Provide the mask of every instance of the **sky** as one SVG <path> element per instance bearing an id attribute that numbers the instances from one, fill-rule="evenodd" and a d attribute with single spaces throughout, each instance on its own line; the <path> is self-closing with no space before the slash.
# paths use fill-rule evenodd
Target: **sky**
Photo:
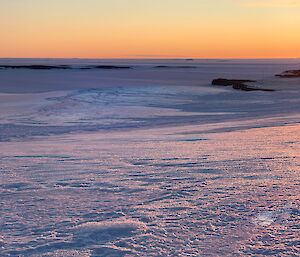
<path id="1" fill-rule="evenodd" d="M 0 57 L 65 58 L 295 58 L 300 57 L 300 0 L 0 0 Z"/>

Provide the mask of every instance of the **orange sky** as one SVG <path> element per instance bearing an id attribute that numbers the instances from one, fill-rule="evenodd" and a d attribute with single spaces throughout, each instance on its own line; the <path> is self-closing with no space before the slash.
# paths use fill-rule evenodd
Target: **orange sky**
<path id="1" fill-rule="evenodd" d="M 205 58 L 291 58 L 300 57 L 300 0 L 153 0 L 25 0 L 0 0 L 0 57 L 72 57 L 95 58 L 157 58 L 182 57 Z"/>

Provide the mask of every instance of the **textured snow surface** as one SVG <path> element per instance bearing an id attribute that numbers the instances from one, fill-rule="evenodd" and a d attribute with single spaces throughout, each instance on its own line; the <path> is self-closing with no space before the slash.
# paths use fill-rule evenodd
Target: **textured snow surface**
<path id="1" fill-rule="evenodd" d="M 172 256 L 298 256 L 300 252 L 299 232 L 300 228 L 300 99 L 299 80 L 274 80 L 270 77 L 262 78 L 257 75 L 257 79 L 274 82 L 281 91 L 271 92 L 238 92 L 228 88 L 210 87 L 208 77 L 204 77 L 201 85 L 176 85 L 113 86 L 84 88 L 39 93 L 15 94 L 1 93 L 0 101 L 0 256 Z M 237 76 L 236 70 L 231 74 L 225 64 L 218 64 L 217 68 L 228 75 Z M 247 70 L 242 64 L 238 64 L 241 70 Z M 254 67 L 270 64 L 261 62 Z"/>

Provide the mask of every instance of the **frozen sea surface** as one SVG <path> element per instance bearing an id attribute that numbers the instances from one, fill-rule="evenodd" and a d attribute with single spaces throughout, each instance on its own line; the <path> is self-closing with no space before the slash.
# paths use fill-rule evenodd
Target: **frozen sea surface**
<path id="1" fill-rule="evenodd" d="M 25 95 L 14 92 L 0 94 L 0 216 L 0 256 L 220 256 L 300 256 L 300 123 L 300 98 L 299 81 L 293 80 L 282 81 L 273 79 L 270 74 L 263 78 L 258 70 L 262 67 L 270 68 L 269 62 L 239 64 L 234 72 L 227 66 L 227 62 L 207 63 L 203 61 L 209 75 L 220 72 L 228 76 L 238 77 L 238 72 L 253 66 L 251 75 L 265 83 L 271 82 L 282 90 L 274 92 L 240 92 L 227 88 L 209 87 L 210 76 L 201 76 L 200 85 L 193 84 L 190 79 L 196 71 L 175 71 L 185 75 L 184 79 L 172 85 L 173 71 L 160 71 L 158 76 L 165 77 L 161 84 L 150 83 L 148 75 L 144 75 L 145 85 L 126 86 L 114 85 L 112 81 L 104 87 L 101 75 L 93 86 L 86 88 L 81 81 L 72 90 L 62 87 L 63 91 L 43 90 L 39 92 L 32 90 Z M 21 87 L 7 71 L 0 71 L 10 85 Z M 280 64 L 274 61 L 271 66 L 272 72 L 282 66 L 294 67 L 296 62 Z M 24 73 L 29 72 L 32 81 L 38 81 L 40 75 L 33 76 L 31 71 L 17 71 Z"/>

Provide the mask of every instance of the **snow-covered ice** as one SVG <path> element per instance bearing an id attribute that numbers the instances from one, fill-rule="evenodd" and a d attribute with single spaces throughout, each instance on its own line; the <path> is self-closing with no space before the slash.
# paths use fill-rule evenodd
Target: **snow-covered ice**
<path id="1" fill-rule="evenodd" d="M 196 60 L 192 62 L 183 60 L 148 61 L 50 60 L 1 60 L 0 63 L 48 63 L 63 64 L 70 63 L 74 66 L 89 65 L 100 63 L 130 65 L 136 68 L 126 71 L 65 70 L 67 71 L 0 70 L 0 216 L 0 256 L 290 256 L 299 256 L 300 190 L 300 79 L 283 80 L 272 76 L 278 72 L 299 66 L 300 60 L 290 60 Z M 257 79 L 259 85 L 276 88 L 277 92 L 242 92 L 227 88 L 210 86 L 210 80 L 217 77 Z M 188 64 L 197 67 L 192 69 L 180 68 L 154 69 L 156 65 L 181 66 Z"/>

